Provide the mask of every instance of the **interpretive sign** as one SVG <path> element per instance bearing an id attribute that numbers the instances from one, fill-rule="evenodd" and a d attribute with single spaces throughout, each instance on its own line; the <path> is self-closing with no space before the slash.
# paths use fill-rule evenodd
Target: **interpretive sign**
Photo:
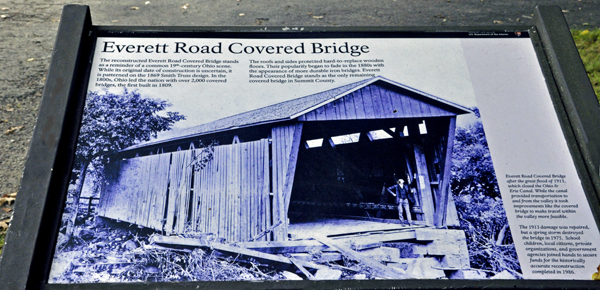
<path id="1" fill-rule="evenodd" d="M 272 287 L 267 284 L 233 284 L 223 281 L 348 280 L 327 286 L 318 282 L 285 282 L 292 287 L 350 287 L 359 280 L 378 288 L 398 287 L 397 280 L 448 279 L 461 282 L 444 286 L 487 285 L 485 280 L 506 279 L 495 287 L 530 287 L 527 280 L 595 280 L 600 274 L 600 233 L 597 222 L 597 196 L 585 165 L 589 159 L 569 124 L 561 103 L 535 27 L 456 32 L 346 31 L 315 33 L 300 27 L 278 28 L 277 33 L 161 31 L 113 33 L 110 28 L 94 28 L 86 50 L 90 60 L 79 95 L 78 126 L 72 130 L 70 162 L 64 180 L 49 249 L 44 259 L 47 265 L 39 287 L 106 287 L 108 283 L 124 288 L 141 283 L 167 286 L 172 282 L 193 282 L 189 287 Z"/>

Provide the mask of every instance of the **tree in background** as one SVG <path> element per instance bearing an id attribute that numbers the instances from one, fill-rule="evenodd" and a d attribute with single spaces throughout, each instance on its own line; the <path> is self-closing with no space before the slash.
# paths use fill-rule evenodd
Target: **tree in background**
<path id="1" fill-rule="evenodd" d="M 116 93 L 105 91 L 90 92 L 87 97 L 77 144 L 74 164 L 70 182 L 76 185 L 73 194 L 73 202 L 67 226 L 67 237 L 72 238 L 79 205 L 79 200 L 88 168 L 92 163 L 95 172 L 100 172 L 99 168 L 102 166 L 101 155 L 118 151 L 144 141 L 148 141 L 152 137 L 156 138 L 158 132 L 170 130 L 175 122 L 186 119 L 183 115 L 176 112 L 165 112 L 166 108 L 170 106 L 169 102 L 162 100 L 142 97 L 137 90 L 132 91 L 125 89 L 121 92 Z"/>
<path id="2" fill-rule="evenodd" d="M 456 130 L 453 152 L 453 158 L 451 186 L 460 220 L 461 227 L 466 233 L 470 256 L 470 260 L 472 267 L 497 273 L 505 270 L 517 277 L 521 277 L 521 270 L 503 206 L 490 153 L 482 124 L 479 118 L 479 112 L 475 107 L 474 111 L 478 119 L 473 124 Z"/>

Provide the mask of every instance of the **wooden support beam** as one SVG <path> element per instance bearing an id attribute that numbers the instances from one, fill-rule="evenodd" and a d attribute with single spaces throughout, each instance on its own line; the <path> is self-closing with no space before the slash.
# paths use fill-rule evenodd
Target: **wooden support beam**
<path id="1" fill-rule="evenodd" d="M 315 240 L 299 240 L 297 241 L 272 241 L 268 242 L 264 241 L 235 243 L 237 246 L 266 253 L 274 254 L 297 253 L 306 253 L 316 251 L 337 251 Z M 347 244 L 350 241 L 354 241 L 354 244 L 361 245 L 376 241 L 383 243 L 416 240 L 415 229 L 408 230 L 370 233 L 353 234 L 346 236 L 341 236 L 330 238 L 337 243 Z"/>
<path id="2" fill-rule="evenodd" d="M 289 258 L 290 262 L 292 262 L 306 277 L 310 280 L 315 280 L 314 276 L 302 265 L 301 261 L 297 260 L 293 258 Z"/>
<path id="3" fill-rule="evenodd" d="M 269 254 L 249 249 L 241 248 L 218 243 L 211 243 L 209 247 L 220 252 L 233 256 L 237 260 L 242 260 L 251 259 L 259 262 L 277 267 L 288 269 L 296 269 L 296 264 L 308 269 L 326 269 L 327 267 L 312 262 L 298 261 L 292 262 L 289 258 L 277 255 Z"/>
<path id="4" fill-rule="evenodd" d="M 251 249 L 244 248 L 213 242 L 209 242 L 204 239 L 199 239 L 185 238 L 174 236 L 170 237 L 162 236 L 155 236 L 150 239 L 155 244 L 163 247 L 174 248 L 209 248 L 220 252 L 220 253 L 232 256 L 236 259 L 244 261 L 248 259 L 255 260 L 259 262 L 281 268 L 293 270 L 299 265 L 305 268 L 314 269 L 325 269 L 328 267 L 311 262 L 297 260 L 292 262 L 289 258 L 258 251 Z"/>
<path id="5" fill-rule="evenodd" d="M 185 238 L 177 236 L 166 236 L 154 235 L 150 237 L 150 242 L 162 246 L 168 246 L 180 248 L 208 247 L 209 243 L 204 239 L 200 238 L 202 239 Z"/>
<path id="6" fill-rule="evenodd" d="M 294 258 L 294 259 L 306 261 L 314 261 L 312 260 L 316 258 L 316 262 L 321 263 L 328 263 L 336 261 L 341 261 L 343 258 L 342 254 L 341 254 L 337 252 L 322 252 L 318 254 L 318 257 L 316 257 L 312 254 L 306 253 L 295 253 L 290 255 Z"/>
<path id="7" fill-rule="evenodd" d="M 425 221 L 426 225 L 433 226 L 434 224 L 434 214 L 435 212 L 433 196 L 430 184 L 429 174 L 424 150 L 420 146 L 416 145 L 414 147 L 414 152 L 416 164 L 417 174 L 417 182 L 418 192 L 420 193 L 422 201 L 422 206 L 424 213 Z"/>
<path id="8" fill-rule="evenodd" d="M 358 262 L 363 264 L 371 268 L 376 276 L 383 278 L 392 279 L 407 279 L 411 277 L 404 270 L 395 268 L 388 267 L 362 253 L 352 250 L 351 248 L 333 240 L 323 236 L 315 236 L 314 238 L 320 242 L 332 248 L 337 250 L 347 257 Z"/>
<path id="9" fill-rule="evenodd" d="M 291 147 L 290 152 L 288 158 L 288 165 L 286 169 L 285 177 L 284 190 L 283 192 L 285 208 L 285 213 L 286 219 L 291 199 L 291 193 L 296 169 L 301 137 L 302 135 L 303 123 L 299 123 L 295 126 L 293 136 L 291 142 Z"/>
<path id="10" fill-rule="evenodd" d="M 271 232 L 276 228 L 282 224 L 282 221 L 278 221 L 275 225 L 273 225 L 267 229 L 258 234 L 249 240 L 249 242 L 252 242 L 257 240 L 261 238 L 267 234 Z"/>
<path id="11" fill-rule="evenodd" d="M 317 241 L 313 240 L 300 240 L 298 241 L 270 241 L 246 242 L 236 243 L 236 245 L 240 247 L 254 250 L 266 253 L 274 254 L 295 253 L 307 253 L 313 251 L 324 251 L 329 250 L 329 247 Z"/>
<path id="12" fill-rule="evenodd" d="M 396 132 L 391 131 L 389 128 L 385 128 L 381 129 L 383 130 L 391 136 L 394 138 L 392 139 L 398 139 L 400 136 L 399 132 L 398 134 L 398 129 L 400 128 L 396 127 Z"/>
<path id="13" fill-rule="evenodd" d="M 369 235 L 357 236 L 341 237 L 332 239 L 336 241 L 343 242 L 349 240 L 351 240 L 358 245 L 363 245 L 373 241 L 377 241 L 382 243 L 391 242 L 397 242 L 415 240 L 416 236 L 414 229 L 410 231 L 401 232 L 381 233 L 373 234 Z"/>
<path id="14" fill-rule="evenodd" d="M 446 146 L 444 152 L 445 153 L 440 186 L 439 189 L 440 197 L 437 203 L 435 219 L 434 223 L 436 227 L 442 227 L 446 226 L 446 217 L 450 192 L 450 182 L 452 162 L 452 156 L 455 130 L 456 126 L 456 117 L 451 117 L 449 120 L 447 140 Z"/>

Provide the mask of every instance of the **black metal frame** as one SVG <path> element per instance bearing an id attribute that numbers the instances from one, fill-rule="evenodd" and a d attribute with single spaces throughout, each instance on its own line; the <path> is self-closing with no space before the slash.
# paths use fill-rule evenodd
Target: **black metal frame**
<path id="1" fill-rule="evenodd" d="M 597 224 L 600 224 L 600 134 L 596 128 L 600 121 L 600 111 L 596 98 L 561 11 L 557 6 L 536 7 L 535 26 L 485 27 L 305 27 L 301 30 L 285 30 L 281 27 L 129 27 L 93 26 L 88 6 L 66 5 L 63 11 L 38 118 L 27 159 L 12 223 L 7 236 L 0 267 L 0 289 L 9 289 L 238 289 L 247 288 L 270 289 L 384 289 L 493 288 L 502 289 L 525 288 L 529 289 L 592 288 L 600 287 L 597 281 L 542 280 L 424 280 L 322 281 L 240 282 L 116 283 L 88 284 L 46 284 L 53 255 L 75 151 L 75 146 L 84 103 L 95 41 L 98 36 L 143 37 L 234 37 L 238 38 L 262 36 L 271 38 L 368 37 L 449 37 L 466 36 L 468 32 L 528 32 L 537 54 L 565 137 Z"/>

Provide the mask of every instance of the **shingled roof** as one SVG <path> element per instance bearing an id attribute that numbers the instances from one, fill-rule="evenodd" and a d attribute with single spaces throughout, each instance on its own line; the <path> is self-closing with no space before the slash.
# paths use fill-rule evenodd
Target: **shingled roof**
<path id="1" fill-rule="evenodd" d="M 227 117 L 208 123 L 180 130 L 175 138 L 158 139 L 138 144 L 125 149 L 129 150 L 186 138 L 252 126 L 295 119 L 299 116 L 305 113 L 325 105 L 346 95 L 378 81 L 382 81 L 418 94 L 429 99 L 446 104 L 459 114 L 470 113 L 470 109 L 415 89 L 411 87 L 395 82 L 380 76 L 377 76 L 314 94 L 283 102 Z"/>

